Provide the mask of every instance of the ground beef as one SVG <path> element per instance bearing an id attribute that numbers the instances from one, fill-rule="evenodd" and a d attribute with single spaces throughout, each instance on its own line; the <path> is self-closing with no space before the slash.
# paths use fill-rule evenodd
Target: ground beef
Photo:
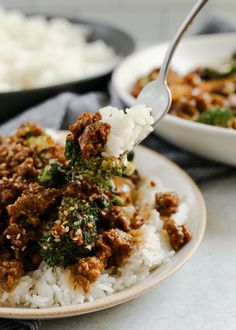
<path id="1" fill-rule="evenodd" d="M 120 208 L 119 206 L 114 206 L 109 209 L 100 210 L 99 214 L 101 222 L 102 227 L 108 229 L 114 228 L 118 228 L 125 231 L 126 232 L 130 231 L 130 220 L 121 213 Z"/>
<path id="2" fill-rule="evenodd" d="M 173 101 L 172 106 L 170 111 L 172 114 L 185 119 L 189 119 L 194 120 L 198 117 L 200 113 L 197 108 L 195 100 L 193 98 L 185 97 L 187 96 L 183 96 L 177 101 Z"/>
<path id="3" fill-rule="evenodd" d="M 0 230 L 2 231 L 1 235 L 5 238 L 5 246 L 9 252 L 9 256 L 14 257 L 17 262 L 21 261 L 23 270 L 26 271 L 34 269 L 40 263 L 41 259 L 39 252 L 39 248 L 38 241 L 40 233 L 37 228 L 38 226 L 42 224 L 43 216 L 46 216 L 47 212 L 51 207 L 56 205 L 57 197 L 62 193 L 58 190 L 53 188 L 46 188 L 36 183 L 31 183 L 22 187 L 22 183 L 15 183 L 13 182 L 7 190 L 0 192 L 2 196 L 2 207 L 1 211 L 3 212 L 4 216 L 0 223 Z M 0 258 L 4 257 L 2 251 L 0 251 Z M 5 183 L 11 179 L 4 179 Z M 32 243 L 34 247 L 31 252 Z M 21 187 L 23 191 L 19 193 Z M 28 268 L 24 268 L 26 264 Z M 25 262 L 26 258 L 29 260 Z"/>
<path id="4" fill-rule="evenodd" d="M 14 203 L 20 194 L 21 194 L 25 187 L 26 186 L 22 183 L 15 182 L 6 178 L 7 179 L 2 180 L 2 183 L 0 183 L 0 208 L 4 208 L 8 206 L 10 204 Z"/>
<path id="5" fill-rule="evenodd" d="M 69 126 L 69 130 L 72 132 L 67 137 L 67 141 L 73 140 L 78 141 L 82 153 L 84 158 L 87 158 L 98 155 L 102 150 L 107 141 L 107 138 L 110 131 L 111 126 L 108 124 L 101 121 L 102 117 L 100 113 L 98 112 L 93 114 L 85 113 L 78 117 L 75 123 Z"/>
<path id="6" fill-rule="evenodd" d="M 21 182 L 20 183 L 16 182 L 15 182 L 11 179 L 5 178 L 1 180 L 0 187 L 0 234 L 5 230 L 8 225 L 9 216 L 8 215 L 7 210 L 7 206 L 14 203 L 20 195 L 24 189 L 25 188 L 25 184 Z"/>
<path id="7" fill-rule="evenodd" d="M 14 143 L 11 145 L 1 145 L 0 148 L 0 160 L 1 164 L 0 171 L 0 175 L 1 177 L 5 177 L 16 173 L 18 167 L 24 160 L 30 156 L 30 150 L 29 148 L 24 146 L 19 143 L 14 144 Z"/>
<path id="8" fill-rule="evenodd" d="M 231 128 L 236 129 L 236 119 L 233 119 L 233 120 L 230 125 Z"/>
<path id="9" fill-rule="evenodd" d="M 220 81 L 217 81 L 217 84 L 214 86 L 213 84 L 212 92 L 226 97 L 235 93 L 236 85 L 231 81 L 224 80 Z"/>
<path id="10" fill-rule="evenodd" d="M 137 229 L 141 227 L 143 225 L 144 219 L 138 212 L 139 211 L 136 211 L 133 216 L 132 220 L 131 221 L 131 228 L 133 229 Z"/>
<path id="11" fill-rule="evenodd" d="M 198 86 L 201 82 L 202 81 L 200 75 L 199 77 L 199 73 L 195 71 L 188 73 L 184 78 L 184 82 L 192 86 L 193 87 L 194 87 Z"/>
<path id="12" fill-rule="evenodd" d="M 163 228 L 167 233 L 169 237 L 169 241 L 172 248 L 176 251 L 180 250 L 183 246 L 191 240 L 192 236 L 188 229 L 186 225 L 178 225 L 175 221 L 171 220 L 169 220 L 164 223 Z"/>
<path id="13" fill-rule="evenodd" d="M 213 98 L 209 93 L 205 92 L 198 88 L 194 88 L 196 89 L 193 89 L 190 95 L 184 95 L 173 101 L 170 112 L 175 115 L 185 119 L 189 119 L 194 120 L 199 116 L 199 114 L 211 107 L 212 104 L 221 106 L 222 104 L 217 96 Z M 216 102 L 217 100 L 217 104 L 213 104 Z"/>
<path id="14" fill-rule="evenodd" d="M 197 110 L 201 113 L 204 111 L 206 111 L 211 105 L 212 100 L 212 96 L 208 93 L 197 93 L 194 98 Z"/>
<path id="15" fill-rule="evenodd" d="M 36 180 L 39 174 L 39 170 L 36 169 L 34 165 L 34 161 L 32 157 L 28 157 L 19 165 L 16 172 L 19 177 L 27 179 L 28 181 L 32 181 Z"/>
<path id="16" fill-rule="evenodd" d="M 69 126 L 69 130 L 70 130 L 72 134 L 74 139 L 78 139 L 83 132 L 87 126 L 97 122 L 98 120 L 99 122 L 102 118 L 101 114 L 98 112 L 97 112 L 93 114 L 88 113 L 84 113 L 80 116 L 77 119 L 75 123 Z"/>
<path id="17" fill-rule="evenodd" d="M 133 87 L 131 94 L 132 95 L 135 97 L 137 97 L 145 85 L 151 81 L 156 80 L 158 76 L 160 69 L 158 68 L 154 68 L 149 75 L 142 77 L 138 79 Z M 180 81 L 182 80 L 179 74 L 174 71 L 175 70 L 170 70 L 167 78 L 168 84 L 175 84 Z"/>
<path id="18" fill-rule="evenodd" d="M 50 159 L 57 159 L 62 162 L 65 162 L 64 151 L 63 147 L 54 143 L 52 139 L 48 136 L 45 133 L 42 129 L 35 125 L 29 123 L 22 126 L 15 134 L 4 140 L 0 147 L 0 178 L 6 177 L 17 176 L 19 180 L 28 180 L 32 181 L 37 178 L 38 170 L 47 165 Z"/>
<path id="19" fill-rule="evenodd" d="M 118 229 L 112 229 L 108 231 L 106 231 L 102 234 L 102 238 L 105 243 L 106 244 L 111 248 L 112 254 L 110 258 L 108 260 L 108 266 L 117 266 L 121 264 L 131 253 L 133 251 L 134 245 L 133 238 L 130 234 L 126 233 L 125 232 Z"/>
<path id="20" fill-rule="evenodd" d="M 85 293 L 89 291 L 91 283 L 95 282 L 103 270 L 107 267 L 120 265 L 122 261 L 130 255 L 133 249 L 134 245 L 133 241 L 132 236 L 118 229 L 110 229 L 112 230 L 106 231 L 99 235 L 96 243 L 95 252 L 95 256 L 78 259 L 80 260 L 77 263 L 70 267 L 70 271 L 72 276 L 73 284 L 76 286 L 82 287 Z"/>
<path id="21" fill-rule="evenodd" d="M 9 290 L 15 286 L 15 281 L 26 272 L 37 268 L 41 260 L 38 242 L 39 236 L 39 232 L 37 228 L 42 222 L 44 218 L 48 218 L 48 213 L 56 203 L 58 196 L 63 193 L 53 188 L 48 189 L 37 184 L 40 168 L 48 164 L 49 159 L 55 158 L 64 163 L 66 158 L 63 155 L 63 148 L 55 144 L 50 137 L 48 137 L 42 129 L 35 125 L 31 124 L 25 124 L 14 134 L 7 138 L 2 140 L 0 146 L 0 234 L 1 241 L 0 258 L 1 275 L 0 286 Z"/>
<path id="22" fill-rule="evenodd" d="M 141 78 L 137 80 L 131 91 L 131 95 L 136 98 L 137 96 L 138 98 L 138 96 L 145 85 L 149 82 L 148 79 L 145 79 L 144 83 L 142 78 Z"/>
<path id="23" fill-rule="evenodd" d="M 178 208 L 180 202 L 178 197 L 176 193 L 172 192 L 168 192 L 164 193 L 157 193 L 156 196 L 156 203 L 155 207 L 158 212 L 159 212 L 161 217 L 169 217 L 173 214 L 177 212 Z"/>
<path id="24" fill-rule="evenodd" d="M 101 261 L 104 265 L 105 269 L 107 267 L 107 263 L 109 259 L 112 255 L 112 249 L 109 245 L 105 243 L 103 239 L 103 235 L 101 234 L 99 235 L 98 236 L 96 242 L 96 248 L 95 246 L 96 254 L 96 255 Z"/>
<path id="25" fill-rule="evenodd" d="M 27 230 L 16 223 L 10 223 L 3 233 L 7 240 L 8 239 L 10 241 L 11 245 L 12 248 L 17 249 L 22 249 L 26 248 L 27 244 L 30 239 L 33 240 L 35 240 L 37 236 L 36 235 L 35 231 L 33 229 L 29 230 L 30 229 Z"/>
<path id="26" fill-rule="evenodd" d="M 84 258 L 82 258 L 74 265 L 70 267 L 70 271 L 73 277 L 73 284 L 76 286 L 82 287 L 85 293 L 89 291 L 91 283 L 95 282 L 100 274 L 103 269 L 104 271 L 104 265 L 102 261 L 98 258 L 94 256 L 90 257 Z"/>
<path id="27" fill-rule="evenodd" d="M 17 199 L 15 203 L 8 206 L 7 208 L 8 214 L 10 218 L 10 222 L 16 222 L 20 217 L 24 217 L 25 221 L 29 224 L 33 226 L 38 226 L 40 222 L 40 216 L 46 212 L 51 206 L 55 205 L 57 197 L 61 195 L 61 193 L 58 189 L 52 188 L 45 188 L 36 183 L 32 183 L 34 184 L 29 184 L 28 189 Z"/>
<path id="28" fill-rule="evenodd" d="M 25 147 L 20 144 L 16 144 L 15 149 L 14 151 L 13 149 L 13 156 L 11 152 L 9 155 L 9 159 L 7 159 L 7 161 L 11 167 L 16 168 L 16 166 L 17 166 L 23 162 L 24 162 L 25 159 L 30 156 L 31 152 L 31 151 L 29 147 Z"/>
<path id="29" fill-rule="evenodd" d="M 54 143 L 52 139 L 38 126 L 29 123 L 21 126 L 10 138 L 1 139 L 0 148 L 0 287 L 6 290 L 12 289 L 15 285 L 18 279 L 26 272 L 36 269 L 42 260 L 39 253 L 40 247 L 38 241 L 41 234 L 38 228 L 51 217 L 63 193 L 63 189 L 47 188 L 38 184 L 38 175 L 41 168 L 48 164 L 50 159 L 56 159 L 65 164 L 64 148 Z"/>
<path id="30" fill-rule="evenodd" d="M 227 103 L 228 101 L 227 107 L 231 108 L 234 112 L 236 115 L 236 85 L 235 87 L 235 94 L 229 95 L 228 99 L 227 97 Z"/>
<path id="31" fill-rule="evenodd" d="M 17 280 L 24 274 L 23 268 L 21 262 L 16 260 L 8 260 L 0 258 L 0 285 L 1 289 L 8 291 L 12 289 L 16 284 Z"/>
<path id="32" fill-rule="evenodd" d="M 86 159 L 90 157 L 96 156 L 101 152 L 105 145 L 110 131 L 111 126 L 109 124 L 100 122 L 96 122 L 96 123 L 90 125 L 85 128 L 85 129 L 78 139 L 80 147 L 81 150 L 84 158 Z"/>

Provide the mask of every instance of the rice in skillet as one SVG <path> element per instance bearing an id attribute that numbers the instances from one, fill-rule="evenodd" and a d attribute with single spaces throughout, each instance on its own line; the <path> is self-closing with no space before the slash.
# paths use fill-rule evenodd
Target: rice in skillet
<path id="1" fill-rule="evenodd" d="M 119 58 L 115 51 L 102 40 L 97 40 L 88 42 L 91 32 L 89 28 L 79 24 L 74 24 L 63 18 L 53 18 L 48 20 L 43 16 L 27 16 L 18 11 L 8 11 L 0 7 L 0 92 L 15 91 L 50 86 L 82 79 L 103 73 L 112 68 L 118 62 Z"/>

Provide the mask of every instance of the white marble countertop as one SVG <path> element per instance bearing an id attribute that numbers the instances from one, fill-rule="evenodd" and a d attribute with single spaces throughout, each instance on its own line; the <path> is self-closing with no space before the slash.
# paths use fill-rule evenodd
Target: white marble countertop
<path id="1" fill-rule="evenodd" d="M 231 330 L 236 329 L 236 261 L 236 177 L 213 180 L 201 185 L 208 209 L 208 218 L 205 236 L 199 249 L 189 262 L 173 276 L 152 291 L 134 300 L 113 308 L 87 315 L 59 320 L 47 321 L 43 322 L 42 330 L 64 330 L 68 329 L 73 330 L 152 330 L 156 329 L 165 330 Z"/>

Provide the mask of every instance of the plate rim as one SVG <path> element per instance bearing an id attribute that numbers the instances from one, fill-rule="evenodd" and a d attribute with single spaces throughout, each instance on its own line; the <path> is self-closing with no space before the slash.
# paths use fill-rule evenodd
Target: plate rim
<path id="1" fill-rule="evenodd" d="M 228 136 L 232 137 L 236 137 L 236 131 L 232 129 L 228 128 L 219 127 L 206 124 L 202 123 L 200 123 L 189 120 L 175 116 L 174 115 L 166 114 L 166 116 L 162 119 L 166 122 L 170 123 L 174 125 L 183 126 L 187 126 L 195 130 L 206 131 L 210 133 L 214 133 L 218 135 Z"/>
<path id="2" fill-rule="evenodd" d="M 206 226 L 206 220 L 207 216 L 205 200 L 200 189 L 190 176 L 186 172 L 173 162 L 157 152 L 144 146 L 138 146 L 139 149 L 143 149 L 151 153 L 155 154 L 156 157 L 167 163 L 187 181 L 193 191 L 201 211 L 201 224 L 199 227 L 197 234 L 194 239 L 195 243 L 186 255 L 174 265 L 171 269 L 167 270 L 156 279 L 155 276 L 148 278 L 146 282 L 143 281 L 117 293 L 91 302 L 87 302 L 83 304 L 73 305 L 58 307 L 50 307 L 38 309 L 32 309 L 28 307 L 0 307 L 0 317 L 20 319 L 51 319 L 67 317 L 85 314 L 109 308 L 130 300 L 142 295 L 163 282 L 181 268 L 192 256 L 196 251 L 200 244 L 203 238 Z"/>
<path id="3" fill-rule="evenodd" d="M 162 47 L 167 47 L 169 43 L 168 41 L 164 41 L 132 53 L 121 61 L 115 69 L 112 75 L 112 85 L 118 95 L 124 103 L 128 106 L 132 106 L 135 102 L 135 98 L 125 90 L 120 88 L 118 81 L 118 76 L 122 67 L 134 57 L 139 56 L 142 54 L 152 51 L 157 48 Z M 192 121 L 172 115 L 166 114 L 162 121 L 171 122 L 172 124 L 183 125 L 187 125 L 195 129 L 206 130 L 210 132 L 225 135 L 231 136 L 235 136 L 235 131 L 228 128 L 218 127 Z M 184 38 L 183 43 L 193 42 L 196 40 L 202 40 L 206 41 L 210 39 L 223 39 L 227 38 L 231 39 L 236 38 L 236 32 L 228 32 L 224 33 L 219 33 L 199 35 L 191 36 Z"/>

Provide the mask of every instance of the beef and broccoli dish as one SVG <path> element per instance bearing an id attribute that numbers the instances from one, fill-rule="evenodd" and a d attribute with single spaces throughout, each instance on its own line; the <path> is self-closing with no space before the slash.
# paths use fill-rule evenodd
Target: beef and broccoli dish
<path id="1" fill-rule="evenodd" d="M 182 222 L 175 221 L 175 216 L 179 212 L 179 205 L 183 203 L 175 192 L 162 190 L 158 180 L 142 177 L 134 166 L 134 151 L 125 152 L 118 157 L 111 156 L 107 157 L 103 156 L 104 149 L 109 151 L 107 146 L 112 128 L 108 122 L 102 121 L 102 116 L 100 112 L 93 114 L 86 113 L 80 116 L 74 124 L 69 127 L 70 132 L 66 137 L 65 147 L 54 141 L 42 128 L 30 123 L 23 124 L 14 134 L 6 138 L 2 137 L 0 147 L 0 279 L 1 305 L 21 305 L 35 307 L 49 307 L 82 302 L 100 297 L 123 289 L 144 278 L 151 269 L 161 264 L 176 251 L 182 248 L 191 238 L 191 234 L 186 225 L 186 217 L 182 216 Z M 149 263 L 145 264 L 145 255 L 141 258 L 140 253 L 150 238 Z M 140 261 L 138 269 L 132 258 Z M 130 273 L 128 277 L 127 268 Z"/>
<path id="2" fill-rule="evenodd" d="M 172 93 L 172 104 L 169 112 L 170 114 L 184 119 L 215 126 L 227 128 L 236 129 L 236 53 L 234 53 L 228 62 L 224 64 L 220 68 L 202 67 L 196 69 L 184 75 L 182 75 L 173 70 L 170 70 L 167 81 Z M 142 89 L 147 83 L 156 79 L 160 69 L 153 69 L 151 73 L 138 79 L 134 85 L 131 92 L 132 96 L 137 97 Z"/>

